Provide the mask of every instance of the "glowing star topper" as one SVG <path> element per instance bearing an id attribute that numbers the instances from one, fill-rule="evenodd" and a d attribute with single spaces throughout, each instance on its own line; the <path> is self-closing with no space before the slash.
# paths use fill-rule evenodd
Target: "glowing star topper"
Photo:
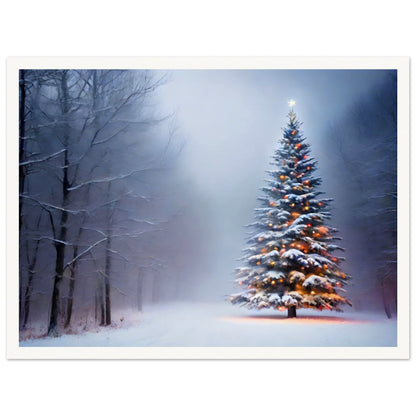
<path id="1" fill-rule="evenodd" d="M 296 102 L 295 100 L 291 99 L 288 103 L 289 107 L 291 107 L 295 106 Z"/>

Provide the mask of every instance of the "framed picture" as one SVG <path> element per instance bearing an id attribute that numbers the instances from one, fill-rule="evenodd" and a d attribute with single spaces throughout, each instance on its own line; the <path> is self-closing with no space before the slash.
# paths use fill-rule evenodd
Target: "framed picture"
<path id="1" fill-rule="evenodd" d="M 175 58 L 12 58 L 8 59 L 7 134 L 7 352 L 8 358 L 155 359 L 405 359 L 409 357 L 409 58 L 312 58 Z"/>

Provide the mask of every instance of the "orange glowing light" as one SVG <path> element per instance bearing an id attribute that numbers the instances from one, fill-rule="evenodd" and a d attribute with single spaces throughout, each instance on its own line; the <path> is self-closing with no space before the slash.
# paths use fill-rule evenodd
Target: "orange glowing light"
<path id="1" fill-rule="evenodd" d="M 240 281 L 237 283 L 240 285 L 244 284 Z"/>
<path id="2" fill-rule="evenodd" d="M 300 216 L 300 213 L 296 212 L 292 212 L 291 215 L 292 217 L 297 218 Z"/>
<path id="3" fill-rule="evenodd" d="M 271 200 L 269 204 L 271 205 L 269 206 L 273 206 L 276 204 L 272 201 Z"/>
<path id="4" fill-rule="evenodd" d="M 309 170 L 312 168 L 309 166 L 308 165 L 306 169 Z"/>
<path id="5" fill-rule="evenodd" d="M 261 237 L 260 237 L 258 238 L 258 242 L 260 242 L 264 239 Z"/>
<path id="6" fill-rule="evenodd" d="M 301 144 L 299 143 L 294 147 L 297 149 L 299 149 L 301 146 Z"/>
<path id="7" fill-rule="evenodd" d="M 269 223 L 268 226 L 271 227 L 274 225 L 271 223 Z"/>
<path id="8" fill-rule="evenodd" d="M 271 266 L 274 266 L 275 264 L 274 260 L 273 262 L 272 260 L 270 263 Z"/>
<path id="9" fill-rule="evenodd" d="M 294 207 L 296 205 L 293 203 L 289 205 L 292 207 Z"/>
<path id="10" fill-rule="evenodd" d="M 328 267 L 327 263 L 326 265 L 325 263 L 323 266 L 324 269 L 327 269 Z"/>
<path id="11" fill-rule="evenodd" d="M 280 311 L 284 311 L 285 309 L 285 307 L 281 306 L 280 305 L 277 309 Z"/>
<path id="12" fill-rule="evenodd" d="M 339 260 L 337 258 L 333 257 L 332 256 L 332 261 L 336 262 Z"/>
<path id="13" fill-rule="evenodd" d="M 283 280 L 282 278 L 278 280 L 280 281 L 278 282 L 281 282 L 282 284 Z"/>
<path id="14" fill-rule="evenodd" d="M 318 205 L 321 206 L 322 206 L 322 202 L 319 202 Z"/>
<path id="15" fill-rule="evenodd" d="M 320 233 L 325 234 L 328 232 L 328 228 L 323 226 L 319 226 L 318 228 L 317 226 L 317 229 Z"/>
<path id="16" fill-rule="evenodd" d="M 260 265 L 262 263 L 259 261 L 255 264 Z"/>
<path id="17" fill-rule="evenodd" d="M 283 199 L 288 199 L 288 195 L 284 195 Z"/>
<path id="18" fill-rule="evenodd" d="M 263 253 L 264 253 L 268 250 L 266 248 L 262 248 L 261 251 Z"/>
<path id="19" fill-rule="evenodd" d="M 314 295 L 316 293 L 313 291 L 311 291 L 311 295 Z"/>
<path id="20" fill-rule="evenodd" d="M 309 223 L 308 222 L 307 227 L 311 227 L 311 224 Z"/>
<path id="21" fill-rule="evenodd" d="M 302 158 L 306 160 L 307 159 L 307 155 L 303 155 L 305 156 Z"/>
<path id="22" fill-rule="evenodd" d="M 307 206 L 302 209 L 305 211 L 309 210 L 309 207 Z"/>
<path id="23" fill-rule="evenodd" d="M 282 180 L 286 179 L 285 178 L 285 176 L 284 175 L 280 175 L 279 179 L 280 178 Z"/>
<path id="24" fill-rule="evenodd" d="M 272 189 L 273 193 L 274 192 L 277 190 L 274 186 Z"/>
<path id="25" fill-rule="evenodd" d="M 295 135 L 296 134 L 296 130 L 293 130 L 291 133 L 291 135 Z"/>
<path id="26" fill-rule="evenodd" d="M 310 180 L 306 180 L 302 182 L 306 185 L 309 185 L 310 184 Z"/>
<path id="27" fill-rule="evenodd" d="M 276 282 L 274 280 L 270 282 L 272 283 L 270 284 L 275 285 Z"/>

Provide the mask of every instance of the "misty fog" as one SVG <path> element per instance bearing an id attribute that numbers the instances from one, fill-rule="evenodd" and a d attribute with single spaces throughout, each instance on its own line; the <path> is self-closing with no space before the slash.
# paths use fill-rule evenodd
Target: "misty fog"
<path id="1" fill-rule="evenodd" d="M 169 70 L 163 71 L 25 70 L 20 73 L 20 320 L 22 332 L 37 327 L 39 332 L 53 334 L 84 321 L 86 329 L 94 325 L 110 325 L 120 310 L 136 310 L 145 315 L 148 308 L 173 302 L 222 303 L 234 289 L 234 272 L 250 231 L 243 226 L 252 221 L 270 161 L 286 124 L 290 98 L 296 101 L 295 111 L 318 166 L 317 175 L 323 179 L 320 188 L 332 201 L 332 224 L 338 228 L 345 250 L 343 268 L 353 277 L 346 293 L 353 303 L 352 311 L 374 311 L 394 317 L 396 305 L 396 257 L 397 117 L 396 72 L 385 70 Z"/>

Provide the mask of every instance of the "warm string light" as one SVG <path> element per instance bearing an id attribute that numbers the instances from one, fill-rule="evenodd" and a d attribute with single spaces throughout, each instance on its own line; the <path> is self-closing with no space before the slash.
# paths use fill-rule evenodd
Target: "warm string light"
<path id="1" fill-rule="evenodd" d="M 319 226 L 315 228 L 322 234 L 327 234 L 328 232 L 329 231 L 327 227 L 323 226 Z"/>

